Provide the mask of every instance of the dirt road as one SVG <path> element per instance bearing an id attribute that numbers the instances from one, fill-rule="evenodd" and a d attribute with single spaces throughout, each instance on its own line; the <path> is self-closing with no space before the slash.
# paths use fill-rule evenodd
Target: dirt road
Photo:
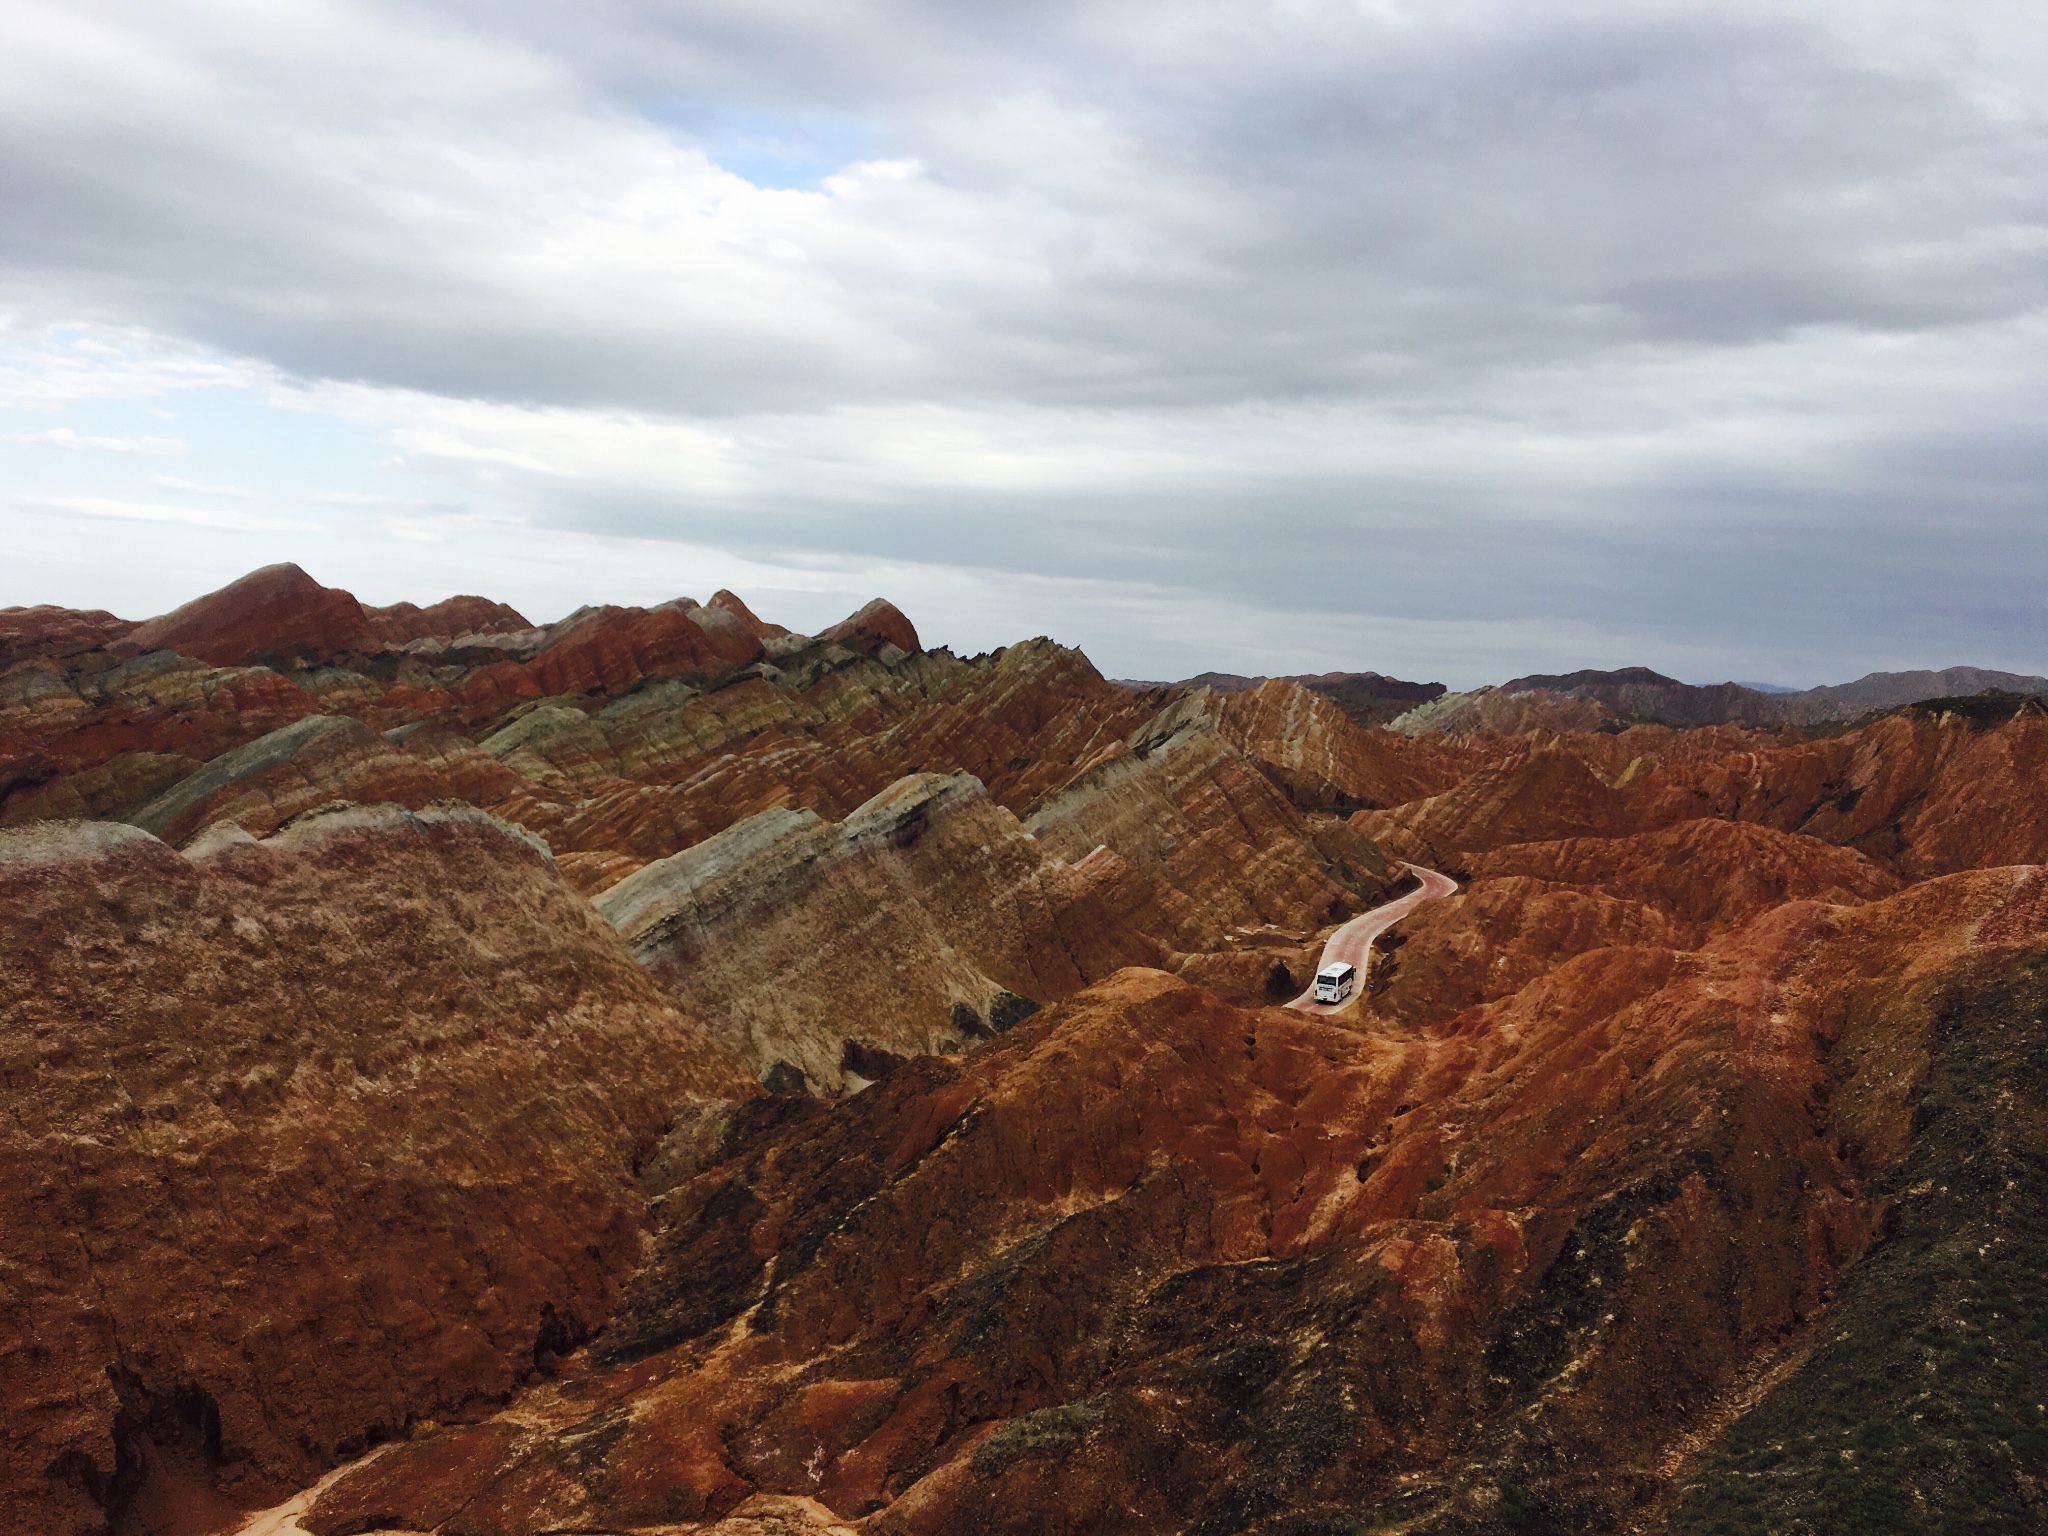
<path id="1" fill-rule="evenodd" d="M 1341 927 L 1326 943 L 1317 969 L 1338 961 L 1348 961 L 1358 969 L 1357 989 L 1362 992 L 1368 980 L 1368 961 L 1373 941 L 1426 901 L 1456 894 L 1456 882 L 1443 874 L 1407 863 L 1405 867 L 1422 881 L 1420 888 L 1397 900 L 1371 910 Z M 1349 1005 L 1351 998 L 1342 1004 L 1316 1004 L 1312 987 L 1285 1006 L 1307 1012 L 1329 1014 Z"/>

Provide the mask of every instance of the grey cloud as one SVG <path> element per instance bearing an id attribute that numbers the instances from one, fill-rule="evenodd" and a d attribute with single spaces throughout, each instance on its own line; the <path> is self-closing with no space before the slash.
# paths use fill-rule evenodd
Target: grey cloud
<path id="1" fill-rule="evenodd" d="M 1236 603 L 1305 632 L 1323 614 L 1583 625 L 1769 674 L 1784 655 L 1809 679 L 1878 664 L 2038 663 L 2043 534 L 2042 364 L 2027 328 L 2048 304 L 2048 134 L 1999 61 L 2001 26 L 2037 58 L 2042 24 L 2021 12 L 1959 6 L 1987 46 L 1926 49 L 1884 8 L 1700 4 L 1146 9 L 1105 5 L 452 3 L 337 8 L 336 65 L 173 6 L 98 5 L 90 13 L 204 85 L 128 92 L 74 59 L 78 90 L 0 109 L 0 292 L 26 314 L 139 323 L 304 377 L 532 405 L 679 415 L 744 432 L 755 416 L 889 402 L 1104 414 L 1168 446 L 1211 410 L 1237 404 L 1297 423 L 1311 406 L 1366 410 L 1392 443 L 1408 421 L 1425 460 L 1291 465 L 1269 445 L 1232 471 L 1030 492 L 829 471 L 716 494 L 512 475 L 513 495 L 549 525 L 703 541 L 764 558 L 869 555 L 1052 578 L 1121 580 Z M 842 123 L 867 155 L 917 162 L 917 176 L 836 197 L 736 212 L 685 152 L 731 113 Z M 1838 340 L 1952 337 L 1937 369 L 1879 388 Z M 1471 461 L 1469 443 L 1544 438 L 1506 470 Z M 1630 435 L 1692 438 L 1655 454 L 1627 446 Z"/>
<path id="2" fill-rule="evenodd" d="M 1909 329 L 2013 312 L 2048 298 L 2038 253 L 1968 236 L 2043 223 L 2040 179 L 2035 125 L 1994 122 L 1956 81 L 1860 66 L 1827 52 L 1819 28 L 1675 11 L 1649 21 L 1580 11 L 1401 27 L 1329 21 L 1292 36 L 1276 17 L 1250 39 L 1087 26 L 1076 7 L 1029 7 L 989 27 L 917 5 L 722 11 L 617 5 L 578 25 L 588 75 L 537 73 L 470 104 L 387 101 L 371 123 L 349 120 L 347 82 L 304 81 L 310 110 L 282 126 L 298 155 L 265 153 L 266 125 L 153 120 L 138 112 L 53 137 L 21 123 L 0 165 L 0 187 L 18 213 L 6 250 L 18 286 L 39 282 L 303 374 L 497 398 L 712 412 L 814 406 L 839 398 L 943 391 L 1129 406 L 1380 390 L 1382 375 L 1495 368 L 1652 339 L 1723 345 L 1820 323 Z M 705 99 L 803 100 L 869 115 L 882 143 L 929 166 L 954 250 L 906 267 L 862 250 L 814 255 L 819 285 L 859 323 L 832 337 L 662 302 L 593 306 L 567 273 L 536 305 L 471 241 L 547 241 L 556 231 L 483 178 L 547 172 L 546 115 L 585 116 L 590 154 L 632 157 L 598 115 L 658 85 L 645 62 L 619 80 L 618 54 L 639 47 Z M 959 131 L 996 90 L 1033 88 L 1084 137 L 1044 146 Z M 573 42 L 539 13 L 469 11 L 495 51 Z M 209 58 L 252 112 L 290 114 L 294 100 L 233 76 L 233 58 Z M 630 168 L 593 162 L 587 190 L 598 199 L 630 192 Z M 384 165 L 330 163 L 352 134 Z M 453 164 L 495 152 L 504 160 L 466 181 Z M 1107 180 L 1074 158 L 1099 151 L 1117 162 Z M 568 197 L 559 184 L 532 189 L 545 205 Z M 993 272 L 1021 253 L 1026 274 Z"/>

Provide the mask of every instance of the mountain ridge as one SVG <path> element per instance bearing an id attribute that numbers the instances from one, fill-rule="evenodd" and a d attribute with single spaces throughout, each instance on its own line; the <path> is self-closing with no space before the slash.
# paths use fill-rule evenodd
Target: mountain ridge
<path id="1" fill-rule="evenodd" d="M 275 567 L 165 616 L 190 653 L 137 646 L 128 620 L 42 608 L 0 613 L 0 1069 L 17 1113 L 0 1121 L 0 1269 L 15 1307 L 0 1334 L 0 1525 L 62 1536 L 226 1536 L 237 1529 L 535 1536 L 571 1528 L 656 1536 L 1292 1533 L 1399 1527 L 1421 1536 L 1871 1529 L 1870 1509 L 2007 1521 L 2048 1483 L 2048 1440 L 2020 1432 L 2015 1308 L 2048 1285 L 2028 1233 L 2048 1106 L 2036 1066 L 2048 955 L 2048 710 L 2018 691 L 1930 695 L 1829 725 L 1654 722 L 1728 704 L 1649 670 L 1545 675 L 1420 703 L 1421 732 L 1364 723 L 1315 677 L 1132 690 L 1045 636 L 962 658 L 879 599 L 815 637 L 768 623 L 737 597 L 586 607 L 542 627 L 484 598 L 376 610 Z M 1383 934 L 1343 1008 L 1293 1009 L 1335 932 L 1414 885 L 1406 860 L 1457 882 Z M 1954 669 L 1873 683 L 1907 693 L 2004 677 Z M 1865 1356 L 1914 1365 L 1911 1393 L 1856 1370 Z"/>

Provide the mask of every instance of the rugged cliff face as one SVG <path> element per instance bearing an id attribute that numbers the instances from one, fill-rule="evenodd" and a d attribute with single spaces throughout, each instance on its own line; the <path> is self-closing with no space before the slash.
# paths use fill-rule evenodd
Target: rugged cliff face
<path id="1" fill-rule="evenodd" d="M 279 667 L 213 667 L 159 649 L 118 665 L 102 653 L 25 664 L 14 671 L 13 741 L 25 766 L 0 823 L 27 824 L 59 815 L 121 818 L 176 844 L 215 824 L 264 835 L 304 812 L 341 800 L 409 807 L 460 799 L 542 834 L 569 880 L 591 895 L 657 879 L 675 899 L 658 936 L 635 936 L 683 1005 L 704 1011 L 763 1076 L 782 1061 L 815 1087 L 838 1087 L 841 1056 L 858 1045 L 896 1057 L 975 1037 L 1000 998 L 1051 1001 L 1130 962 L 1180 966 L 1244 997 L 1287 988 L 1311 967 L 1314 930 L 1382 896 L 1400 873 L 1330 809 L 1398 797 L 1445 776 L 1449 753 L 1362 730 L 1322 697 L 1282 682 L 1235 702 L 1198 694 L 1163 713 L 1103 680 L 1079 654 L 1040 640 L 971 660 L 915 650 L 916 630 L 888 604 L 871 604 L 815 641 L 765 624 L 728 593 L 708 607 L 584 611 L 546 629 L 416 640 L 380 657 L 337 656 L 327 619 L 354 601 L 287 567 L 261 573 L 157 622 L 156 631 L 226 635 L 215 654 L 240 656 L 297 592 L 317 633 L 295 665 L 270 646 Z M 690 890 L 699 866 L 725 861 L 792 817 L 853 827 L 904 781 L 935 785 L 949 773 L 977 781 L 973 808 L 917 801 L 886 836 L 777 838 L 771 866 L 724 882 L 774 895 L 709 911 Z M 1274 924 L 1295 936 L 1291 969 L 1227 953 L 1238 931 Z M 365 611 L 375 623 L 504 619 L 479 598 L 408 612 Z M 656 638 L 689 631 L 725 647 L 709 660 L 686 647 L 682 672 L 657 676 Z M 551 668 L 550 696 L 522 697 L 518 688 Z"/>
<path id="2" fill-rule="evenodd" d="M 1336 921 L 1384 894 L 1396 875 L 1374 846 L 1339 825 L 1317 825 L 1279 787 L 1287 770 L 1235 747 L 1219 723 L 1215 698 L 1202 690 L 1170 706 L 1131 735 L 1092 756 L 1063 788 L 1038 803 L 1025 823 L 1042 843 L 1072 861 L 1101 846 L 1183 896 L 1184 921 L 1174 937 L 1185 949 L 1204 950 L 1229 928 Z M 1332 729 L 1359 731 L 1332 706 L 1325 705 Z"/>
<path id="3" fill-rule="evenodd" d="M 915 775 L 892 785 L 835 825 L 807 811 L 767 811 L 683 852 L 645 867 L 598 898 L 597 906 L 677 1005 L 715 1023 L 724 1043 L 766 1079 L 792 1068 L 809 1084 L 831 1090 L 881 1076 L 907 1057 L 959 1050 L 995 1034 L 1044 1001 L 1063 998 L 1125 966 L 1162 962 L 1160 892 L 1106 850 L 1071 866 L 1049 854 L 971 775 Z"/>
<path id="4" fill-rule="evenodd" d="M 1991 716 L 1907 710 L 1829 739 L 1777 742 L 1759 733 L 1632 730 L 1617 736 L 1538 735 L 1504 739 L 1477 754 L 1474 770 L 1443 792 L 1383 811 L 1360 811 L 1352 819 L 1357 828 L 1402 856 L 1458 864 L 1473 854 L 1507 844 L 1581 836 L 1612 837 L 1703 819 L 1749 822 L 1851 848 L 1909 878 L 2048 858 L 2048 804 L 2034 789 L 2048 763 L 2048 715 L 2017 702 Z"/>
<path id="5" fill-rule="evenodd" d="M 96 1532 L 111 1510 L 134 1528 L 203 1529 L 239 1504 L 266 1501 L 408 1424 L 497 1402 L 606 1318 L 617 1282 L 635 1261 L 643 1201 L 632 1174 L 683 1105 L 748 1093 L 750 1080 L 696 1023 L 668 1006 L 614 936 L 523 833 L 465 808 L 414 814 L 382 806 L 308 818 L 260 843 L 233 829 L 180 853 L 132 826 L 66 823 L 0 832 L 0 1065 L 9 1111 L 0 1129 L 0 1280 L 8 1295 L 0 1358 L 0 1525 L 24 1532 Z"/>
<path id="6" fill-rule="evenodd" d="M 1924 1145 L 1913 1104 L 1929 1087 L 1926 1046 L 1951 988 L 2026 970 L 2048 922 L 2048 882 L 2038 872 L 1997 870 L 1948 878 L 1854 907 L 1792 901 L 1694 952 L 1636 943 L 1587 951 L 1511 998 L 1394 1034 L 1274 1011 L 1240 1012 L 1157 972 L 1126 971 L 965 1059 L 917 1063 L 838 1108 L 782 1099 L 739 1113 L 705 1170 L 664 1198 L 655 1255 L 581 1371 L 527 1398 L 521 1414 L 395 1448 L 313 1500 L 305 1529 L 642 1530 L 779 1506 L 797 1530 L 844 1520 L 872 1532 L 1283 1530 L 1384 1526 L 1428 1531 L 1619 1530 L 1659 1498 L 1673 1468 L 1772 1362 L 1800 1360 L 1861 1258 L 1885 1239 L 1886 1189 Z"/>

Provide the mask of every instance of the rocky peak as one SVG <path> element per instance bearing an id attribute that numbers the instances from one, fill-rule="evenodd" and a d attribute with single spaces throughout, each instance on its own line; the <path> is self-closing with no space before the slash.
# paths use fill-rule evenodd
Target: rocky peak
<path id="1" fill-rule="evenodd" d="M 350 592 L 324 587 L 296 564 L 280 563 L 249 573 L 224 587 L 137 626 L 121 642 L 131 653 L 163 647 L 223 667 L 270 659 L 325 660 L 342 654 L 380 651 L 385 644 L 373 621 Z"/>
<path id="2" fill-rule="evenodd" d="M 914 653 L 922 649 L 917 630 L 901 611 L 885 599 L 878 598 L 869 602 L 846 619 L 824 631 L 818 638 L 836 642 L 854 649 L 865 649 L 881 644 L 889 644 L 906 653 Z"/>
<path id="3" fill-rule="evenodd" d="M 731 614 L 760 640 L 785 637 L 793 633 L 784 626 L 766 622 L 758 618 L 744 601 L 728 589 L 719 589 L 705 606 Z"/>
<path id="4" fill-rule="evenodd" d="M 393 648 L 424 639 L 453 640 L 464 636 L 482 634 L 501 634 L 530 629 L 530 623 L 519 611 L 506 604 L 475 595 L 458 595 L 423 608 L 406 601 L 385 607 L 364 609 L 386 645 Z"/>

